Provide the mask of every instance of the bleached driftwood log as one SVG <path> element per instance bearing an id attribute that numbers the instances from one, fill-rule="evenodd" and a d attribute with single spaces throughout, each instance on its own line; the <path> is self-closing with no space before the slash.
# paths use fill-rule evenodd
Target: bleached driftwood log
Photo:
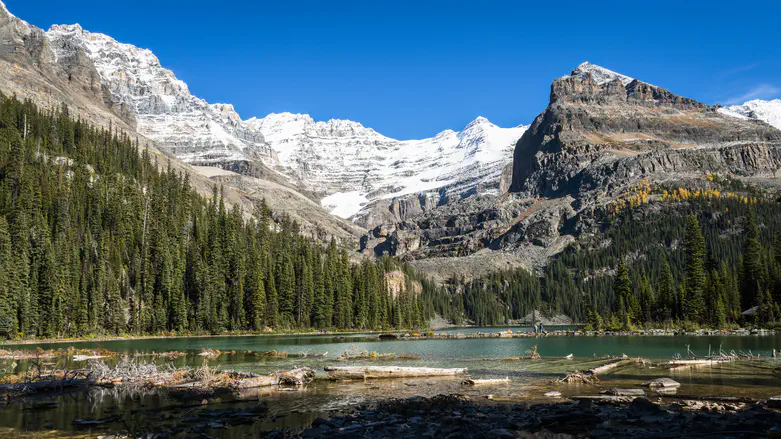
<path id="1" fill-rule="evenodd" d="M 230 387 L 237 390 L 263 387 L 274 386 L 279 384 L 279 376 L 261 376 L 259 377 L 245 378 L 239 379 L 231 383 Z"/>
<path id="2" fill-rule="evenodd" d="M 310 368 L 298 368 L 279 374 L 279 385 L 288 385 L 299 386 L 308 384 L 313 381 L 316 372 Z"/>
<path id="3" fill-rule="evenodd" d="M 565 376 L 555 381 L 557 382 L 572 384 L 596 384 L 599 380 L 598 375 L 613 369 L 623 364 L 629 363 L 636 360 L 622 358 L 613 360 L 605 364 L 598 366 L 586 371 L 577 371 L 566 374 Z"/>
<path id="4" fill-rule="evenodd" d="M 255 388 L 283 385 L 288 386 L 299 386 L 308 384 L 315 378 L 315 373 L 313 369 L 309 368 L 299 368 L 271 375 L 243 378 L 236 380 L 231 383 L 230 387 L 237 390 Z"/>
<path id="5" fill-rule="evenodd" d="M 598 375 L 613 369 L 623 364 L 626 364 L 635 361 L 630 359 L 617 359 L 605 364 L 591 369 L 587 372 L 592 375 Z"/>
<path id="6" fill-rule="evenodd" d="M 324 367 L 330 379 L 356 379 L 379 378 L 396 378 L 419 377 L 452 376 L 457 376 L 465 374 L 468 370 L 465 368 L 454 368 L 450 369 L 440 368 L 412 367 L 386 366 L 339 366 L 335 367 Z"/>

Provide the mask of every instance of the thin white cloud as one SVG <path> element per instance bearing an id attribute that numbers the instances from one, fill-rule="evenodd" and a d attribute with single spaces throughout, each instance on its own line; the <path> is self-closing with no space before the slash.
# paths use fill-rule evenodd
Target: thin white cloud
<path id="1" fill-rule="evenodd" d="M 742 95 L 733 97 L 726 100 L 725 104 L 729 105 L 742 104 L 749 100 L 758 99 L 766 99 L 778 97 L 781 92 L 781 88 L 768 84 L 760 84 Z"/>
<path id="2" fill-rule="evenodd" d="M 759 65 L 759 63 L 754 63 L 752 64 L 737 66 L 732 68 L 724 71 L 719 75 L 718 74 L 719 79 L 724 80 L 733 76 L 735 76 L 753 69 Z"/>

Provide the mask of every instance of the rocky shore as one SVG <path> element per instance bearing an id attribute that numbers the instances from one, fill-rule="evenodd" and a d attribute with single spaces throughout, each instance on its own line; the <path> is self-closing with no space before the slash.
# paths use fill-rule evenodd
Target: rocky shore
<path id="1" fill-rule="evenodd" d="M 515 331 L 511 330 L 492 332 L 456 333 L 440 333 L 430 332 L 425 334 L 413 332 L 395 335 L 395 338 L 406 340 L 447 339 L 503 338 L 529 338 L 541 335 L 546 337 L 583 336 L 749 336 L 754 335 L 758 336 L 773 335 L 776 331 L 768 329 L 749 329 L 742 328 L 727 330 L 714 330 L 702 329 L 694 331 L 687 331 L 680 329 L 643 329 L 627 331 L 595 331 L 573 330 L 558 330 L 544 331 L 540 334 L 530 331 Z"/>
<path id="2" fill-rule="evenodd" d="M 723 437 L 746 438 L 781 438 L 781 414 L 758 404 L 750 405 L 735 403 L 671 400 L 636 398 L 629 402 L 600 403 L 592 400 L 551 404 L 524 405 L 478 404 L 460 395 L 442 395 L 431 398 L 418 397 L 391 401 L 369 408 L 362 408 L 353 414 L 326 419 L 318 418 L 303 432 L 293 434 L 279 430 L 270 431 L 266 437 L 311 439 L 328 438 L 441 438 L 445 439 L 508 438 L 676 438 L 680 437 L 707 438 Z"/>

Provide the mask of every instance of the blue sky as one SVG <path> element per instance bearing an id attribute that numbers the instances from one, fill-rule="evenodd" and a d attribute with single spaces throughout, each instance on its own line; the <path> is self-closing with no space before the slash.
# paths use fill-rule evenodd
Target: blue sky
<path id="1" fill-rule="evenodd" d="M 3 0 L 12 13 L 40 27 L 77 22 L 90 31 L 106 33 L 120 41 L 151 49 L 195 94 L 211 102 L 232 102 L 243 118 L 284 111 L 310 113 L 315 119 L 342 118 L 355 120 L 395 138 L 423 138 L 448 128 L 458 130 L 480 114 L 502 127 L 528 123 L 547 106 L 550 82 L 586 60 L 708 103 L 734 103 L 756 98 L 781 98 L 781 42 L 778 31 L 781 5 L 770 1 L 729 2 L 717 0 L 706 1 L 539 2 L 380 1 L 201 1 L 138 0 L 121 2 L 98 0 Z"/>

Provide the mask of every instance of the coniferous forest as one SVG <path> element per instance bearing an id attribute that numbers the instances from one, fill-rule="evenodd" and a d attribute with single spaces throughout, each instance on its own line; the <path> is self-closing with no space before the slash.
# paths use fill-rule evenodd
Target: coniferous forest
<path id="1" fill-rule="evenodd" d="M 218 186 L 207 199 L 194 191 L 188 176 L 153 158 L 138 142 L 112 128 L 99 128 L 70 116 L 65 106 L 55 111 L 38 109 L 34 104 L 3 96 L 0 100 L 0 332 L 8 337 L 54 337 L 99 335 L 314 329 L 357 329 L 424 328 L 436 313 L 457 324 L 498 325 L 522 318 L 535 309 L 552 314 L 563 313 L 596 329 L 654 325 L 660 322 L 718 327 L 741 324 L 770 324 L 781 318 L 781 204 L 772 196 L 736 181 L 719 182 L 744 195 L 728 197 L 669 188 L 677 196 L 615 212 L 605 219 L 599 234 L 580 239 L 534 274 L 522 269 L 498 272 L 478 280 L 453 279 L 442 289 L 393 258 L 355 260 L 335 241 L 324 243 L 302 235 L 296 223 L 282 216 L 275 220 L 263 201 L 256 202 L 252 213 L 226 206 Z"/>
<path id="2" fill-rule="evenodd" d="M 621 212 L 607 220 L 602 232 L 590 238 L 585 238 L 551 260 L 537 277 L 522 269 L 498 272 L 486 278 L 472 281 L 450 280 L 451 289 L 464 293 L 453 300 L 462 300 L 467 317 L 481 325 L 498 325 L 512 319 L 521 319 L 536 308 L 550 314 L 563 313 L 595 329 L 625 329 L 641 326 L 654 326 L 660 323 L 718 328 L 740 325 L 771 325 L 781 319 L 781 205 L 775 196 L 756 191 L 750 187 L 737 187 L 747 195 L 739 197 L 716 197 L 703 193 L 683 199 L 671 199 Z"/>
<path id="3" fill-rule="evenodd" d="M 217 187 L 209 200 L 196 193 L 186 176 L 155 160 L 131 138 L 110 128 L 97 128 L 69 116 L 67 107 L 48 112 L 14 98 L 0 97 L 0 331 L 9 337 L 26 336 L 48 337 L 123 334 L 206 332 L 308 328 L 341 329 L 422 328 L 433 314 L 430 284 L 417 279 L 410 269 L 389 258 L 354 263 L 334 240 L 326 245 L 300 235 L 297 224 L 284 218 L 274 223 L 264 202 L 258 202 L 251 216 L 237 207 L 227 208 Z M 395 271 L 407 274 L 391 295 L 387 273 Z"/>

